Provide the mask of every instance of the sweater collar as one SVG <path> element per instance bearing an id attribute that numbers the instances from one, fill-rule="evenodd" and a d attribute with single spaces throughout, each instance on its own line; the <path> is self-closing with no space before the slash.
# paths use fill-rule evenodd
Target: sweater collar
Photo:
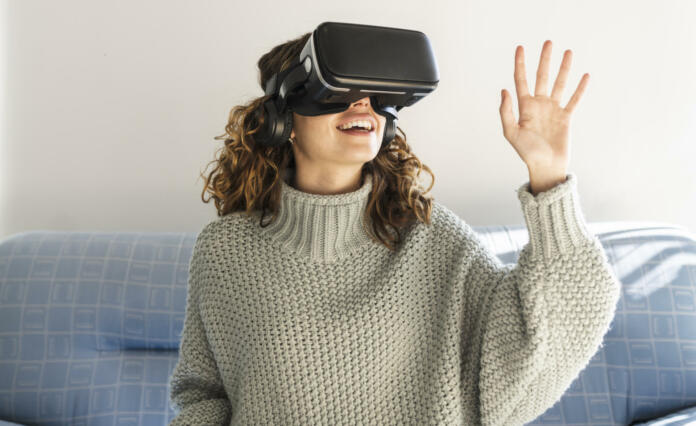
<path id="1" fill-rule="evenodd" d="M 349 193 L 326 195 L 312 194 L 298 190 L 285 182 L 294 174 L 294 169 L 288 169 L 281 180 L 281 198 L 278 214 L 275 220 L 261 229 L 284 250 L 292 254 L 306 257 L 313 261 L 330 263 L 345 257 L 371 241 L 370 234 L 363 227 L 364 222 L 370 226 L 371 222 L 363 218 L 372 188 L 372 176 L 366 173 L 362 186 L 358 189 Z"/>

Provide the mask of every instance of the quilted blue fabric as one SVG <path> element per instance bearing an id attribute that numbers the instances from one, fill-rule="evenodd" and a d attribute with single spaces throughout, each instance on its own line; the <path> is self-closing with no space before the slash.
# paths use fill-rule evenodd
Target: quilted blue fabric
<path id="1" fill-rule="evenodd" d="M 28 232 L 9 237 L 0 244 L 0 394 L 0 419 L 49 425 L 165 425 L 174 416 L 168 402 L 168 379 L 178 356 L 179 335 L 183 324 L 189 261 L 196 235 L 191 233 L 128 233 Z"/>
<path id="2" fill-rule="evenodd" d="M 131 233 L 34 231 L 15 234 L 0 241 L 0 419 L 24 424 L 59 425 L 166 425 L 174 415 L 168 400 L 168 379 L 177 360 L 180 333 L 183 325 L 189 262 L 196 235 L 192 233 Z M 626 425 L 637 419 L 655 418 L 696 404 L 696 235 L 683 228 L 661 223 L 619 222 L 587 225 L 598 236 L 623 287 L 614 322 L 602 345 L 586 369 L 576 379 L 561 400 L 530 424 L 571 424 Z M 474 228 L 504 263 L 514 263 L 528 236 L 525 226 Z"/>

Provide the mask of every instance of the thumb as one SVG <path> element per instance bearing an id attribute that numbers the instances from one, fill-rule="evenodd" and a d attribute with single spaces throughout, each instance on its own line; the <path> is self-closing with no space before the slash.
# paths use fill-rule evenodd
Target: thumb
<path id="1" fill-rule="evenodd" d="M 513 133 L 513 130 L 516 125 L 512 108 L 510 97 L 505 89 L 501 89 L 501 104 L 499 110 L 501 116 L 501 120 L 503 128 L 503 133 L 506 138 Z"/>

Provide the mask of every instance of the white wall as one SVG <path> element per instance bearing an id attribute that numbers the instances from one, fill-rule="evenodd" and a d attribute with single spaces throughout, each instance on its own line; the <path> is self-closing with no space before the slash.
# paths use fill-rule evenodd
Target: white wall
<path id="1" fill-rule="evenodd" d="M 581 201 L 588 222 L 631 220 L 660 221 L 696 229 L 696 38 L 696 2 L 690 1 L 453 1 L 449 2 L 385 1 L 319 2 L 312 0 L 286 2 L 184 1 L 5 0 L 2 9 L 0 159 L 0 238 L 25 230 L 104 230 L 197 231 L 215 216 L 214 204 L 202 204 L 200 173 L 222 143 L 212 138 L 223 133 L 230 107 L 263 94 L 257 83 L 256 60 L 271 47 L 314 29 L 322 21 L 338 21 L 414 29 L 427 33 L 437 56 L 441 79 L 436 91 L 414 106 L 401 110 L 399 123 L 418 157 L 436 172 L 435 197 L 472 225 L 524 224 L 515 189 L 528 179 L 526 166 L 503 136 L 498 109 L 502 87 L 516 97 L 513 78 L 514 50 L 519 43 L 525 47 L 528 84 L 532 92 L 543 40 L 553 40 L 549 87 L 553 85 L 564 49 L 573 50 L 573 63 L 561 105 L 567 102 L 584 72 L 590 73 L 589 85 L 572 118 L 570 171 L 577 174 Z"/>

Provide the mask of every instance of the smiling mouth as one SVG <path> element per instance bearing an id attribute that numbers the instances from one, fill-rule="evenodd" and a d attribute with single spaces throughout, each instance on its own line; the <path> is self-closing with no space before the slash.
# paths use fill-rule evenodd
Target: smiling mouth
<path id="1" fill-rule="evenodd" d="M 337 127 L 335 128 L 341 132 L 354 135 L 368 135 L 374 132 L 374 129 L 370 130 L 362 129 L 358 128 L 348 129 L 344 130 Z"/>

